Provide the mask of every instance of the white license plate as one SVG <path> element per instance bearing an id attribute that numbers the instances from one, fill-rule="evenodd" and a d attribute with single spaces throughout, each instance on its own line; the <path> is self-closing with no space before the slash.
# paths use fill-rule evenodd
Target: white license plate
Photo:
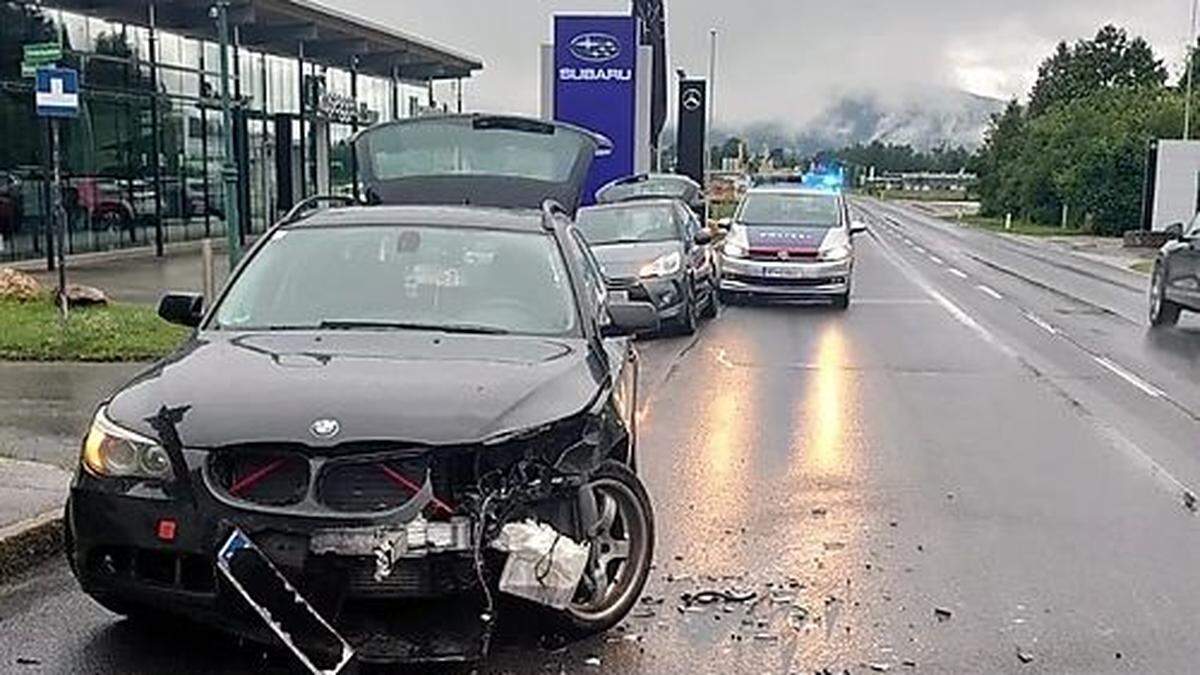
<path id="1" fill-rule="evenodd" d="M 776 267 L 764 267 L 764 276 L 768 278 L 803 278 L 805 275 L 805 270 L 801 267 L 784 266 Z"/>

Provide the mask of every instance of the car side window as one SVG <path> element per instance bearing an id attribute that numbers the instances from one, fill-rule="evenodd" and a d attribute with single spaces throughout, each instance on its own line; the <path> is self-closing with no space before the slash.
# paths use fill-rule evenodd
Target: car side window
<path id="1" fill-rule="evenodd" d="M 572 227 L 570 231 L 570 238 L 576 253 L 581 259 L 584 272 L 584 284 L 597 306 L 604 306 L 607 295 L 607 289 L 603 273 L 590 248 L 578 230 Z"/>

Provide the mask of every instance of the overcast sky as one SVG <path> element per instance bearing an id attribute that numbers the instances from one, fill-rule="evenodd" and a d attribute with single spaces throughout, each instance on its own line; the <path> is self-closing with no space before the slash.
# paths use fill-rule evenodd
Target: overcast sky
<path id="1" fill-rule="evenodd" d="M 666 0 L 672 67 L 703 75 L 706 68 L 709 28 L 720 30 L 717 118 L 728 124 L 804 117 L 840 90 L 879 92 L 886 95 L 911 90 L 914 84 L 950 86 L 1001 98 L 1026 95 L 1039 63 L 1059 40 L 1091 36 L 1103 23 L 1114 22 L 1146 37 L 1173 67 L 1182 62 L 1187 39 L 1190 0 Z M 554 12 L 590 11 L 626 12 L 630 2 L 616 0 L 320 0 L 327 3 L 482 57 L 487 67 L 465 86 L 467 108 L 524 113 L 537 113 L 538 44 L 549 39 Z"/>

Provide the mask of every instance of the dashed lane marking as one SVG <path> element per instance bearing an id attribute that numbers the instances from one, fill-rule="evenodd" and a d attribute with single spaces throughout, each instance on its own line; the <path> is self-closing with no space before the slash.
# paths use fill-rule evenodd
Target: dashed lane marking
<path id="1" fill-rule="evenodd" d="M 982 284 L 976 285 L 977 289 L 996 300 L 1002 300 L 1004 296 L 998 292 L 991 288 Z"/>

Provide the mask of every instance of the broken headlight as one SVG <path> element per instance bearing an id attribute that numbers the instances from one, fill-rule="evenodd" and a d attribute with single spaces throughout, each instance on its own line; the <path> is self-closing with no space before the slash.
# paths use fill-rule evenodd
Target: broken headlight
<path id="1" fill-rule="evenodd" d="M 90 474 L 100 477 L 124 477 L 166 480 L 172 477 L 171 461 L 166 451 L 157 441 L 117 425 L 108 419 L 105 408 L 101 408 L 96 414 L 83 445 L 81 464 Z"/>

